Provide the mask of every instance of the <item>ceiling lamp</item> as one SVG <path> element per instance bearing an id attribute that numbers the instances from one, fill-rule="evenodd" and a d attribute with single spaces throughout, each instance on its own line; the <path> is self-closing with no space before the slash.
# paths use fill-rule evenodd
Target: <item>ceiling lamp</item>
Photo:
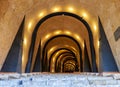
<path id="1" fill-rule="evenodd" d="M 72 7 L 68 7 L 68 11 L 70 12 L 74 12 L 76 10 Z"/>
<path id="2" fill-rule="evenodd" d="M 38 16 L 40 18 L 44 16 L 44 12 L 40 12 Z"/>
<path id="3" fill-rule="evenodd" d="M 52 11 L 54 12 L 58 12 L 62 9 L 61 8 L 57 6 L 53 8 Z"/>
<path id="4" fill-rule="evenodd" d="M 32 22 L 29 22 L 28 27 L 29 30 L 32 26 Z"/>
<path id="5" fill-rule="evenodd" d="M 27 41 L 26 37 L 25 37 L 23 42 L 25 46 L 27 45 Z"/>

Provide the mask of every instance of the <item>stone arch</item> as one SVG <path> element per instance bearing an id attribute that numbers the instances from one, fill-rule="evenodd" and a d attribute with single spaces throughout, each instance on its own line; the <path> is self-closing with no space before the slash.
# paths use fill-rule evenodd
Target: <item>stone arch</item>
<path id="1" fill-rule="evenodd" d="M 67 12 L 55 12 L 57 13 L 53 13 L 46 16 L 39 21 L 36 26 L 32 34 L 32 38 L 30 48 L 29 53 L 28 57 L 29 55 L 29 60 L 32 60 L 34 46 L 35 44 L 35 40 L 38 29 L 41 24 L 49 18 L 52 17 L 59 15 L 65 15 L 73 17 L 77 19 L 84 24 L 88 32 L 89 36 L 90 48 L 91 52 L 91 56 L 92 60 L 91 58 L 92 62 L 92 70 L 93 72 L 97 72 L 96 59 L 95 51 L 93 43 L 93 37 L 92 32 L 90 28 L 88 23 L 83 19 L 81 19 L 83 18 L 75 14 Z M 30 72 L 30 70 L 29 68 L 28 71 L 25 72 Z M 31 67 L 31 64 L 30 65 Z"/>

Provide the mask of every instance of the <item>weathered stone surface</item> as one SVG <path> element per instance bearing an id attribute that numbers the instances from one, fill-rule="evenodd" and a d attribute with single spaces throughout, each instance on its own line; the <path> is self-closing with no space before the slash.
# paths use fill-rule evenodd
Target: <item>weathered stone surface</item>
<path id="1" fill-rule="evenodd" d="M 1 19 L 5 14 L 9 6 L 9 4 L 8 0 L 0 0 L 0 21 Z"/>
<path id="2" fill-rule="evenodd" d="M 96 76 L 88 76 L 88 78 L 87 76 L 88 80 L 112 80 L 114 78 L 112 77 L 108 77 Z"/>
<path id="3" fill-rule="evenodd" d="M 84 74 L 86 73 L 74 74 L 49 74 L 51 73 L 46 74 L 38 73 L 40 74 L 36 73 L 31 73 L 28 75 L 27 73 L 26 75 L 24 74 L 25 77 L 21 76 L 23 75 L 17 74 L 15 75 L 16 77 L 20 76 L 20 78 L 10 78 L 9 77 L 13 76 L 15 74 L 0 74 L 0 78 L 3 78 L 2 75 L 7 76 L 7 78 L 9 78 L 10 79 L 1 79 L 0 82 L 0 87 L 120 87 L 120 80 L 118 80 L 114 78 L 113 79 L 114 74 L 110 74 L 113 75 L 108 77 L 106 76 L 98 76 L 94 74 L 94 75 L 93 77 L 93 73 L 88 75 L 82 75 L 80 74 Z"/>
<path id="4" fill-rule="evenodd" d="M 120 74 L 115 74 L 113 75 L 114 79 L 116 79 L 120 80 Z"/>

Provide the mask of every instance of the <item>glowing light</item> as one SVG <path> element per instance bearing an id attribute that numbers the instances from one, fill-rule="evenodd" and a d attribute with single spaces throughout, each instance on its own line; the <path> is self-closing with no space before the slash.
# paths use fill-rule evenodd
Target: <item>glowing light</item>
<path id="1" fill-rule="evenodd" d="M 60 53 L 58 52 L 55 54 L 58 55 Z"/>
<path id="2" fill-rule="evenodd" d="M 24 63 L 24 59 L 25 59 L 24 55 L 22 55 L 22 63 Z"/>
<path id="3" fill-rule="evenodd" d="M 54 72 L 54 68 L 52 68 L 51 72 L 53 73 Z"/>
<path id="4" fill-rule="evenodd" d="M 60 31 L 57 31 L 53 33 L 57 34 L 60 34 L 62 32 Z"/>
<path id="5" fill-rule="evenodd" d="M 45 13 L 44 12 L 40 12 L 38 16 L 39 17 L 43 17 Z"/>
<path id="6" fill-rule="evenodd" d="M 100 41 L 98 41 L 98 48 L 100 45 Z"/>
<path id="7" fill-rule="evenodd" d="M 71 35 L 71 32 L 69 31 L 65 31 L 65 34 L 70 35 Z"/>
<path id="8" fill-rule="evenodd" d="M 61 8 L 59 7 L 55 7 L 51 10 L 54 12 L 57 12 L 61 10 Z"/>
<path id="9" fill-rule="evenodd" d="M 97 27 L 94 23 L 93 27 L 96 32 L 97 28 Z"/>
<path id="10" fill-rule="evenodd" d="M 73 12 L 74 10 L 74 8 L 73 7 L 69 7 L 68 10 L 68 11 Z"/>
<path id="11" fill-rule="evenodd" d="M 29 30 L 32 26 L 32 22 L 29 22 L 28 27 Z"/>
<path id="12" fill-rule="evenodd" d="M 22 63 L 24 66 L 25 60 L 25 55 L 23 50 L 22 59 Z"/>
<path id="13" fill-rule="evenodd" d="M 77 35 L 75 35 L 76 38 L 80 40 L 80 37 Z"/>
<path id="14" fill-rule="evenodd" d="M 27 45 L 27 40 L 28 39 L 24 38 L 24 43 L 23 41 L 24 45 Z"/>
<path id="15" fill-rule="evenodd" d="M 84 42 L 83 44 L 83 49 L 84 47 Z"/>
<path id="16" fill-rule="evenodd" d="M 49 34 L 44 37 L 47 39 L 50 37 L 50 34 Z"/>
<path id="17" fill-rule="evenodd" d="M 75 33 L 75 38 L 81 42 L 81 45 L 85 44 L 84 43 L 80 36 L 76 34 Z"/>
<path id="18" fill-rule="evenodd" d="M 54 47 L 50 49 L 49 52 L 52 52 L 54 49 Z"/>
<path id="19" fill-rule="evenodd" d="M 88 19 L 88 17 L 87 13 L 83 12 L 82 14 L 83 18 Z"/>

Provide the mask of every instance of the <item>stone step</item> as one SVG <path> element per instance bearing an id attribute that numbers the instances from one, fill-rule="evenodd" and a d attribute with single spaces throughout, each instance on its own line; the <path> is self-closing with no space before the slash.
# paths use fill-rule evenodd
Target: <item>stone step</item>
<path id="1" fill-rule="evenodd" d="M 120 76 L 120 74 L 118 73 L 111 74 L 104 73 L 100 74 L 102 73 L 71 73 L 73 74 L 67 73 L 53 73 L 55 74 L 51 73 L 26 73 L 22 74 L 14 73 L 5 74 L 7 73 L 4 73 L 0 74 L 0 87 L 120 87 L 120 80 L 118 78 L 116 79 L 117 76 Z"/>

